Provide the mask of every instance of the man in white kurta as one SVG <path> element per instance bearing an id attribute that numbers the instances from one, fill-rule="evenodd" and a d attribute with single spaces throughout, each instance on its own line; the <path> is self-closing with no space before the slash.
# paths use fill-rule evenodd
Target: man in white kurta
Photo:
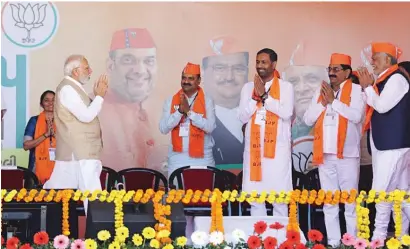
<path id="1" fill-rule="evenodd" d="M 294 97 L 293 88 L 291 84 L 278 78 L 275 70 L 277 59 L 277 55 L 272 49 L 263 49 L 257 53 L 256 63 L 256 67 L 258 74 L 253 82 L 246 83 L 242 90 L 238 116 L 242 123 L 246 124 L 244 144 L 245 142 L 243 169 L 243 190 L 248 192 L 255 191 L 259 192 L 282 191 L 288 191 L 292 190 L 291 140 L 291 119 L 293 112 Z M 264 138 L 266 122 L 266 118 L 270 113 L 275 115 L 278 121 L 276 137 L 271 140 L 276 140 L 275 149 L 275 157 L 269 158 L 264 156 Z M 252 121 L 259 128 L 260 136 L 260 146 L 261 150 L 260 159 L 260 176 L 255 180 L 251 179 L 252 172 L 256 167 L 252 168 L 251 161 L 252 139 L 251 131 Z M 266 216 L 267 213 L 265 204 L 251 203 L 251 216 Z M 281 204 L 274 204 L 273 215 L 288 217 L 287 205 Z M 273 82 L 280 84 L 274 88 L 280 89 L 280 99 L 272 98 Z"/>
<path id="2" fill-rule="evenodd" d="M 326 191 L 346 190 L 358 189 L 360 162 L 360 139 L 361 123 L 365 106 L 360 85 L 353 84 L 350 78 L 352 72 L 351 63 L 351 57 L 343 54 L 332 54 L 328 70 L 329 74 L 330 84 L 324 81 L 313 97 L 310 105 L 303 117 L 305 123 L 309 126 L 314 126 L 314 131 L 315 137 L 313 149 L 313 163 L 319 166 L 319 173 L 321 188 Z M 339 218 L 339 205 L 325 204 L 323 209 L 325 217 L 325 222 L 328 240 L 328 244 L 334 248 L 339 246 L 341 237 Z M 356 220 L 355 203 L 345 205 L 345 215 L 347 230 L 348 234 L 356 235 Z"/>
<path id="3" fill-rule="evenodd" d="M 97 116 L 101 109 L 108 82 L 106 76 L 101 76 L 94 87 L 95 98 L 92 102 L 82 86 L 88 82 L 92 71 L 88 64 L 88 61 L 82 55 L 73 55 L 68 58 L 64 67 L 65 77 L 57 89 L 56 94 L 55 113 L 57 145 L 56 152 L 50 151 L 50 158 L 56 158 L 55 166 L 50 178 L 44 185 L 44 189 L 76 189 L 92 191 L 101 189 L 100 178 L 102 166 L 99 156 L 102 148 L 101 137 L 101 131 Z M 75 120 L 68 121 L 67 115 L 72 115 Z M 70 152 L 70 156 L 65 155 Z"/>
<path id="4" fill-rule="evenodd" d="M 162 134 L 171 134 L 168 156 L 168 177 L 179 168 L 187 166 L 215 166 L 215 162 L 212 152 L 212 148 L 215 144 L 211 134 L 215 127 L 215 107 L 213 101 L 207 96 L 199 85 L 201 81 L 200 72 L 200 66 L 196 64 L 188 63 L 184 69 L 181 76 L 181 89 L 175 94 L 166 100 L 163 106 L 163 113 L 160 121 L 159 128 Z M 194 228 L 194 216 L 186 216 L 186 237 L 190 238 Z M 175 182 L 169 184 L 176 184 Z"/>
<path id="5" fill-rule="evenodd" d="M 409 83 L 398 67 L 397 60 L 401 53 L 401 50 L 391 43 L 372 43 L 372 60 L 373 72 L 377 77 L 375 81 L 373 77 L 366 69 L 362 68 L 358 70 L 360 84 L 364 90 L 368 107 L 364 124 L 364 131 L 370 128 L 370 143 L 372 155 L 373 175 L 372 189 L 378 192 L 383 191 L 390 192 L 396 189 L 404 190 L 408 190 L 409 181 L 406 169 L 410 158 L 410 114 L 410 106 Z M 386 239 L 387 235 L 387 229 L 393 204 L 384 202 L 376 204 L 375 231 L 374 229 L 373 239 Z M 405 215 L 409 218 L 410 214 L 410 203 L 403 203 L 402 207 Z"/>

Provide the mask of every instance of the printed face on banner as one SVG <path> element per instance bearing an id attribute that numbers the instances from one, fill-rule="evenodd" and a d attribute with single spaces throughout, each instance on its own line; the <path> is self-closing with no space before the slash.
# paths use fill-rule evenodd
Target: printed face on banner
<path id="1" fill-rule="evenodd" d="M 321 66 L 307 65 L 301 66 L 290 66 L 285 69 L 286 80 L 290 82 L 294 86 L 295 106 L 295 110 L 297 118 L 303 118 L 303 116 L 310 104 L 313 96 L 315 92 L 320 86 L 322 81 L 327 81 L 328 79 L 326 68 Z"/>
<path id="2" fill-rule="evenodd" d="M 249 52 L 241 52 L 239 53 L 227 54 L 205 57 L 203 60 L 202 66 L 204 70 L 204 74 L 203 78 L 205 91 L 211 95 L 215 102 L 215 104 L 226 108 L 232 108 L 238 106 L 239 103 L 241 90 L 243 86 L 248 80 L 248 70 Z"/>
<path id="3" fill-rule="evenodd" d="M 148 98 L 152 92 L 154 86 L 157 73 L 156 48 L 126 48 L 124 49 L 120 49 L 110 52 L 109 72 L 111 81 L 110 82 L 110 87 L 117 94 L 126 101 L 133 102 L 140 102 Z"/>

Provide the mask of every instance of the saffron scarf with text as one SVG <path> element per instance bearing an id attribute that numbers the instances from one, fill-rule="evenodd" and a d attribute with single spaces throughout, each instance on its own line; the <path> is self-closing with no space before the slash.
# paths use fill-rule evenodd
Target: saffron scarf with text
<path id="1" fill-rule="evenodd" d="M 250 181 L 262 181 L 262 165 L 261 142 L 260 125 L 255 123 L 257 112 L 256 110 L 252 117 L 251 125 L 250 130 L 250 140 L 251 144 L 250 153 Z M 275 158 L 276 144 L 277 136 L 277 132 L 279 117 L 275 114 L 267 110 L 266 117 L 264 139 L 264 157 L 269 158 Z M 275 74 L 270 90 L 269 94 L 272 98 L 276 100 L 280 100 L 280 90 L 279 79 Z M 262 103 L 258 101 L 257 106 L 257 110 L 262 107 Z"/>
<path id="2" fill-rule="evenodd" d="M 323 131 L 324 119 L 326 112 L 326 108 L 321 114 L 318 119 L 314 127 L 313 157 L 312 163 L 315 165 L 323 164 Z M 338 130 L 337 139 L 337 157 L 341 159 L 343 158 L 343 153 L 347 130 L 348 123 L 348 119 L 339 114 Z M 347 80 L 341 90 L 341 94 L 340 101 L 348 106 L 350 106 L 351 99 L 352 85 L 353 84 L 351 80 Z M 318 99 L 319 104 L 322 100 L 322 95 L 320 95 Z"/>
<path id="3" fill-rule="evenodd" d="M 189 156 L 195 158 L 204 158 L 204 140 L 205 132 L 199 128 L 193 125 L 191 120 L 190 124 L 189 135 Z M 184 122 L 186 117 L 182 117 L 180 123 L 172 130 L 171 134 L 173 149 L 174 152 L 183 152 L 183 138 L 179 135 L 180 125 Z M 198 114 L 203 114 L 203 117 L 206 118 L 206 111 L 205 96 L 202 88 L 199 88 L 197 95 L 193 104 L 192 111 Z M 180 105 L 180 95 L 183 91 L 182 89 L 173 96 L 171 106 L 171 114 L 178 111 L 176 107 Z"/>
<path id="4" fill-rule="evenodd" d="M 55 148 L 56 144 L 56 140 L 55 137 L 51 137 L 51 142 L 49 138 L 44 139 L 35 149 L 35 173 L 37 177 L 41 184 L 43 184 L 49 179 L 54 168 L 55 162 L 50 160 L 49 155 L 49 148 Z M 48 131 L 48 127 L 46 119 L 46 115 L 44 111 L 39 114 L 36 124 L 36 126 L 33 140 L 42 136 Z M 54 132 L 56 132 L 56 127 L 54 122 L 53 125 Z"/>

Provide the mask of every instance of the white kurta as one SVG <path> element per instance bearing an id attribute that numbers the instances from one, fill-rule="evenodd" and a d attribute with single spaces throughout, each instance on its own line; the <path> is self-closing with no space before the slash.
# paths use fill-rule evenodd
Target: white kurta
<path id="1" fill-rule="evenodd" d="M 376 191 L 385 191 L 389 192 L 397 189 L 408 190 L 409 181 L 407 172 L 407 168 L 410 162 L 410 148 L 406 148 L 380 151 L 375 148 L 373 141 L 372 133 L 371 133 L 370 140 L 372 155 L 373 177 L 372 188 Z M 405 78 L 401 74 L 396 74 L 391 76 L 385 85 L 383 90 L 379 96 L 371 86 L 367 87 L 365 90 L 367 104 L 373 107 L 378 113 L 385 113 L 389 111 L 397 105 L 409 90 L 409 84 Z M 378 203 L 376 206 L 375 231 L 374 229 L 373 240 L 378 238 L 385 239 L 387 236 L 387 229 L 390 218 L 392 203 Z M 403 210 L 408 218 L 410 217 L 410 203 L 403 203 Z M 379 75 L 380 78 L 387 70 Z"/>
<path id="2" fill-rule="evenodd" d="M 72 161 L 56 161 L 54 169 L 49 180 L 44 185 L 44 189 L 78 189 L 83 191 L 87 190 L 92 191 L 101 189 L 100 176 L 102 169 L 102 165 L 100 160 L 89 159 L 85 160 L 76 160 L 73 153 L 72 157 Z M 91 122 L 95 118 L 96 118 L 101 109 L 103 98 L 99 96 L 96 97 L 89 106 L 85 105 L 79 94 L 75 91 L 73 87 L 66 85 L 61 90 L 59 94 L 61 104 L 71 112 L 80 122 L 87 123 Z M 66 76 L 66 78 L 71 80 L 81 88 L 85 93 L 85 91 L 81 84 L 70 77 Z"/>
<path id="3" fill-rule="evenodd" d="M 215 163 L 212 152 L 212 149 L 215 143 L 211 134 L 216 127 L 215 114 L 215 107 L 212 99 L 205 95 L 205 99 L 206 119 L 203 114 L 195 113 L 192 109 L 196 99 L 196 94 L 188 98 L 188 103 L 191 107 L 191 113 L 184 121 L 187 126 L 193 125 L 205 132 L 204 137 L 204 158 L 193 158 L 189 156 L 189 133 L 182 137 L 182 146 L 183 144 L 182 152 L 177 152 L 173 151 L 172 136 L 170 136 L 170 143 L 168 153 L 168 177 L 177 169 L 186 166 L 210 166 L 215 167 Z M 170 134 L 174 128 L 179 125 L 183 115 L 178 110 L 171 114 L 171 108 L 173 96 L 171 96 L 164 102 L 163 109 L 163 113 L 160 122 L 159 127 L 161 134 Z"/>
<path id="4" fill-rule="evenodd" d="M 341 96 L 345 82 L 340 85 L 340 90 L 335 93 L 335 100 L 330 104 L 324 107 L 318 100 L 320 93 L 320 89 L 318 89 L 312 99 L 312 101 L 303 118 L 305 123 L 309 126 L 313 126 L 323 111 L 325 111 L 325 115 L 323 127 L 323 140 L 324 162 L 318 169 L 322 189 L 326 191 L 345 190 L 358 189 L 360 161 L 359 157 L 360 153 L 361 127 L 361 122 L 364 114 L 365 106 L 360 85 L 352 84 L 351 100 L 350 107 L 340 101 Z M 324 205 L 325 222 L 328 240 L 328 244 L 334 247 L 339 246 L 341 237 L 339 217 L 339 205 Z M 339 119 L 340 115 L 348 119 L 345 144 L 344 143 L 343 159 L 337 158 L 337 142 Z M 345 204 L 345 214 L 347 230 L 348 234 L 356 234 L 356 219 L 355 204 Z"/>
<path id="5" fill-rule="evenodd" d="M 265 110 L 271 112 L 279 116 L 275 158 L 269 159 L 262 156 L 262 181 L 250 181 L 250 150 L 251 142 L 250 135 L 251 125 L 246 126 L 244 142 L 245 143 L 243 167 L 243 190 L 249 192 L 255 190 L 259 192 L 266 191 L 289 191 L 293 189 L 292 182 L 291 144 L 291 118 L 293 113 L 294 97 L 293 86 L 288 82 L 279 79 L 280 89 L 280 100 L 276 100 L 269 96 L 265 103 Z M 250 82 L 245 84 L 242 90 L 239 111 L 238 115 L 241 122 L 244 124 L 252 121 L 252 116 L 257 110 L 257 102 L 251 98 L 254 88 L 254 83 Z M 266 215 L 266 211 L 265 204 L 252 203 L 251 211 L 251 215 Z M 274 204 L 274 215 L 284 216 L 288 217 L 287 209 L 287 205 L 280 205 Z M 264 150 L 264 140 L 265 124 L 260 125 L 261 143 L 261 154 Z M 265 84 L 265 89 L 268 90 L 272 84 L 272 80 Z"/>

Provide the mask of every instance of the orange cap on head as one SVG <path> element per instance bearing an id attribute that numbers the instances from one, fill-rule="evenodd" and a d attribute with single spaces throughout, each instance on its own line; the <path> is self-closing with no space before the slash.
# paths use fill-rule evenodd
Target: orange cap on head
<path id="1" fill-rule="evenodd" d="M 328 64 L 340 64 L 347 65 L 351 66 L 351 57 L 347 55 L 338 53 L 333 53 L 331 56 L 330 63 Z"/>
<path id="2" fill-rule="evenodd" d="M 188 62 L 183 71 L 184 75 L 185 74 L 200 75 L 200 66 L 196 64 L 191 64 L 193 63 Z"/>
<path id="3" fill-rule="evenodd" d="M 152 37 L 147 29 L 139 28 L 131 28 L 129 29 L 125 29 L 117 31 L 113 34 L 110 51 L 113 51 L 118 49 L 133 48 L 155 48 L 155 44 Z"/>
<path id="4" fill-rule="evenodd" d="M 381 52 L 386 53 L 392 56 L 397 59 L 401 56 L 402 52 L 402 50 L 398 47 L 390 43 L 386 42 L 375 42 L 371 44 L 372 48 L 372 54 Z"/>

